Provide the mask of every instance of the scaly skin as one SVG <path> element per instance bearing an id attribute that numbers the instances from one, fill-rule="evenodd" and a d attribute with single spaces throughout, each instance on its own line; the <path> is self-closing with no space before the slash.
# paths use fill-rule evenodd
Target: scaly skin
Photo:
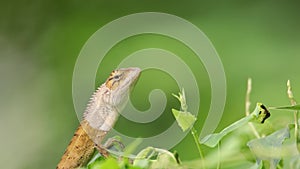
<path id="1" fill-rule="evenodd" d="M 92 156 L 95 149 L 95 145 L 101 145 L 101 142 L 106 135 L 112 128 L 118 118 L 118 114 L 124 102 L 127 100 L 130 88 L 139 76 L 140 70 L 139 68 L 122 68 L 124 69 L 119 69 L 112 72 L 106 82 L 100 86 L 91 98 L 89 103 L 84 113 L 84 117 L 75 133 L 59 163 L 56 168 L 59 169 L 75 169 L 80 167 L 86 165 Z"/>

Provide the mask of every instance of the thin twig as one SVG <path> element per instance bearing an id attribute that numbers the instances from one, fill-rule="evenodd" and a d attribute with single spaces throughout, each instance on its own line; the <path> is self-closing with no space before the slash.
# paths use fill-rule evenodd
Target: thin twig
<path id="1" fill-rule="evenodd" d="M 245 112 L 246 116 L 249 116 L 250 114 L 250 107 L 251 103 L 250 100 L 250 96 L 252 88 L 252 82 L 251 78 L 248 78 L 247 85 L 246 97 L 245 102 Z M 260 138 L 260 136 L 258 132 L 252 122 L 248 122 L 248 124 L 250 127 L 252 131 L 256 137 L 256 138 Z"/>
<path id="2" fill-rule="evenodd" d="M 287 90 L 288 98 L 290 99 L 291 105 L 296 105 L 297 104 L 295 99 L 294 98 L 293 94 L 291 88 L 292 90 L 291 84 L 289 79 L 287 82 Z"/>
<path id="3" fill-rule="evenodd" d="M 298 129 L 299 131 L 298 115 L 298 111 L 295 111 L 294 113 L 294 117 L 295 131 L 295 135 L 296 141 L 298 152 L 300 151 L 298 145 L 299 147 L 298 143 L 299 145 L 299 136 Z M 290 101 L 291 105 L 295 105 L 297 104 L 296 99 L 295 101 L 292 91 L 292 89 L 291 84 L 289 79 L 287 82 L 287 91 L 288 97 Z"/>
<path id="4" fill-rule="evenodd" d="M 245 100 L 245 110 L 246 116 L 250 115 L 250 107 L 251 103 L 250 100 L 250 96 L 252 88 L 252 82 L 251 78 L 248 78 L 247 83 L 246 100 L 245 98 L 246 102 Z"/>
<path id="5" fill-rule="evenodd" d="M 203 169 L 207 168 L 205 166 L 204 156 L 201 149 L 200 144 L 198 140 L 199 137 L 195 128 L 193 126 L 191 129 L 191 133 L 193 137 L 199 153 L 200 157 L 202 160 L 201 159 L 202 163 L 202 167 Z"/>
<path id="6" fill-rule="evenodd" d="M 221 165 L 221 148 L 220 150 L 221 144 L 220 146 L 221 142 L 221 140 L 218 144 L 218 161 L 216 169 L 220 169 Z"/>

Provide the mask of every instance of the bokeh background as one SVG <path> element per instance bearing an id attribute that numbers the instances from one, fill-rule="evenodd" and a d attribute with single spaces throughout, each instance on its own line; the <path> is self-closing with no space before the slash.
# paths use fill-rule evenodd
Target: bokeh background
<path id="1" fill-rule="evenodd" d="M 208 37 L 215 47 L 223 63 L 227 79 L 227 98 L 226 105 L 222 120 L 217 129 L 218 130 L 244 116 L 244 104 L 247 78 L 251 77 L 253 81 L 252 103 L 259 101 L 269 106 L 285 105 L 289 104 L 286 94 L 286 80 L 291 80 L 296 99 L 300 97 L 300 80 L 299 76 L 300 50 L 300 4 L 297 0 L 282 1 L 239 1 L 235 0 L 225 1 L 181 1 L 175 0 L 156 1 L 140 1 L 136 0 L 103 2 L 59 1 L 48 0 L 40 1 L 27 0 L 29 1 L 2 1 L 0 7 L 0 113 L 0 144 L 1 148 L 0 159 L 1 168 L 25 169 L 54 168 L 62 155 L 79 122 L 75 113 L 72 100 L 72 75 L 76 59 L 82 47 L 89 37 L 102 26 L 115 19 L 132 13 L 153 11 L 169 13 L 184 18 L 199 27 Z M 99 67 L 96 86 L 102 83 L 108 75 L 118 64 L 119 60 L 134 51 L 145 48 L 154 47 L 170 50 L 184 59 L 196 75 L 201 95 L 201 108 L 196 126 L 200 129 L 209 107 L 210 99 L 210 84 L 204 68 L 190 58 L 193 53 L 181 43 L 166 37 L 155 35 L 146 35 L 129 38 L 121 42 L 114 47 Z M 179 108 L 179 103 L 170 95 L 179 91 L 171 76 L 155 70 L 148 70 L 143 73 L 132 96 L 133 103 L 139 110 L 145 110 L 149 108 L 148 95 L 153 88 L 160 88 L 164 90 L 168 99 L 168 105 L 162 118 L 150 124 L 137 128 L 129 125 L 124 127 L 126 121 L 121 118 L 116 127 L 124 132 L 131 130 L 131 135 L 146 136 L 155 134 L 175 120 L 170 113 L 171 108 Z M 178 151 L 182 160 L 190 160 L 198 158 L 195 146 L 190 135 L 173 149 Z M 281 118 L 283 113 L 273 111 L 271 122 L 275 120 L 279 113 Z M 286 114 L 288 121 L 290 114 Z"/>

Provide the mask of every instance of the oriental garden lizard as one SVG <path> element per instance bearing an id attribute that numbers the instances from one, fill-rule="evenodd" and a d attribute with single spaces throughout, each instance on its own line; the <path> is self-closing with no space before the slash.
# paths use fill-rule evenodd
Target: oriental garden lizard
<path id="1" fill-rule="evenodd" d="M 92 96 L 83 116 L 83 120 L 82 120 L 59 163 L 56 168 L 59 169 L 75 169 L 86 165 L 93 155 L 96 147 L 101 151 L 101 143 L 105 136 L 112 128 L 117 119 L 120 108 L 123 104 L 128 99 L 129 89 L 134 83 L 137 79 L 140 73 L 140 68 L 121 68 L 123 69 L 114 70 L 104 84 L 101 85 Z"/>

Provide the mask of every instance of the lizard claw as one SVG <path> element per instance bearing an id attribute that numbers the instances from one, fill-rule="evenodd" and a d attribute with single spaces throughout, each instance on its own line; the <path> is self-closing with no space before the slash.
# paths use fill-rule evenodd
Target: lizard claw
<path id="1" fill-rule="evenodd" d="M 110 154 L 109 155 L 108 149 L 112 148 L 112 147 L 116 145 L 119 147 L 117 148 L 120 152 L 121 150 L 122 152 L 125 147 L 123 143 L 118 139 L 114 138 L 110 138 L 102 145 L 95 144 L 95 148 L 97 149 L 100 154 L 106 158 L 108 158 Z"/>

